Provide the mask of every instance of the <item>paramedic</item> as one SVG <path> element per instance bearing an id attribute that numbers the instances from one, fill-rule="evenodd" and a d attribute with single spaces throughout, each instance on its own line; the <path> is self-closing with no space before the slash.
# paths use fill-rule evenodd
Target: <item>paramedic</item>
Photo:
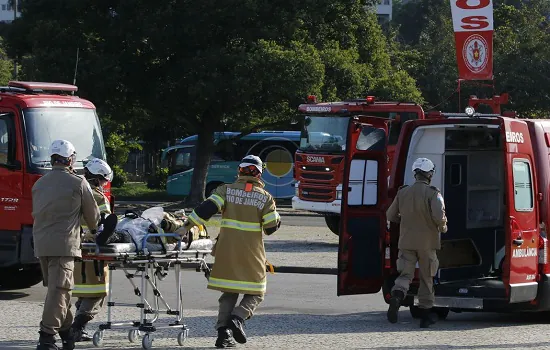
<path id="1" fill-rule="evenodd" d="M 437 272 L 439 263 L 436 253 L 441 247 L 439 233 L 447 233 L 447 222 L 443 197 L 438 189 L 429 185 L 435 172 L 435 166 L 432 161 L 426 158 L 417 158 L 413 164 L 412 168 L 416 182 L 411 186 L 404 186 L 400 188 L 393 202 L 387 211 L 387 219 L 392 222 L 400 223 L 399 252 L 397 263 L 397 268 L 400 273 L 392 290 L 387 316 L 390 323 L 396 323 L 398 318 L 398 311 L 401 303 L 408 291 L 410 282 L 414 277 L 417 261 L 419 265 L 419 272 L 420 286 L 418 291 L 419 307 L 421 311 L 421 317 L 420 328 L 426 328 L 435 322 L 430 317 L 430 312 L 434 302 L 433 278 Z"/>
<path id="2" fill-rule="evenodd" d="M 72 326 L 74 335 L 75 342 L 88 341 L 92 339 L 87 333 L 85 329 L 86 325 L 98 314 L 102 307 L 107 290 L 106 278 L 108 274 L 108 268 L 101 262 L 96 261 L 94 262 L 75 262 L 75 284 L 73 292 L 78 298 L 75 306 L 77 310 L 75 318 Z M 103 192 L 103 188 L 108 182 L 112 180 L 113 173 L 110 167 L 105 161 L 96 158 L 89 161 L 85 166 L 85 177 L 89 183 L 92 189 L 93 196 L 99 208 L 102 217 L 108 214 L 108 218 L 114 218 L 114 226 L 116 226 L 116 216 L 112 215 L 109 205 L 109 201 Z M 83 241 L 88 242 L 95 242 L 95 236 L 88 228 L 85 224 L 85 222 L 81 222 L 84 233 Z M 108 226 L 105 222 L 103 226 Z M 113 226 L 110 231 L 114 230 Z M 105 228 L 103 232 L 107 232 Z"/>
<path id="3" fill-rule="evenodd" d="M 214 346 L 220 348 L 228 348 L 236 345 L 232 338 L 243 345 L 247 339 L 243 328 L 245 320 L 249 319 L 263 299 L 266 291 L 266 257 L 262 234 L 271 235 L 280 227 L 280 217 L 277 212 L 274 199 L 264 188 L 264 184 L 260 179 L 264 165 L 258 156 L 248 155 L 242 159 L 239 165 L 238 176 L 236 183 L 219 186 L 208 199 L 198 206 L 190 215 L 184 225 L 184 229 L 203 224 L 218 211 L 222 213 L 221 229 L 212 252 L 215 260 L 207 288 L 224 292 L 219 299 L 219 310 L 216 328 L 219 334 Z M 240 293 L 244 295 L 240 304 L 235 308 Z"/>
<path id="4" fill-rule="evenodd" d="M 98 207 L 93 197 L 92 191 L 87 181 L 71 172 L 70 167 L 75 162 L 76 156 L 75 147 L 67 140 L 55 140 L 51 146 L 50 151 L 52 170 L 36 181 L 32 189 L 32 215 L 34 220 L 33 231 L 34 251 L 40 262 L 42 273 L 44 278 L 43 283 L 47 287 L 47 291 L 40 328 L 40 337 L 37 350 L 58 349 L 55 343 L 55 336 L 58 332 L 62 341 L 64 350 L 74 350 L 74 340 L 71 326 L 73 319 L 70 300 L 74 282 L 73 275 L 75 258 L 81 256 L 80 241 L 80 219 L 82 215 L 90 230 L 96 230 L 100 215 Z"/>

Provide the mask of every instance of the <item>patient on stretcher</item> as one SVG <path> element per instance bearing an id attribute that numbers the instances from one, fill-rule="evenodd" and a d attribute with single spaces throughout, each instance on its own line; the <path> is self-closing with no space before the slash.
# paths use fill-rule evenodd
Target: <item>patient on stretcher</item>
<path id="1" fill-rule="evenodd" d="M 102 227 L 96 237 L 95 241 L 98 246 L 104 246 L 115 243 L 133 243 L 138 247 L 142 247 L 144 237 L 148 234 L 163 233 L 179 233 L 179 229 L 183 226 L 185 215 L 181 215 L 181 219 L 169 213 L 163 211 L 162 207 L 155 207 L 146 210 L 140 215 L 131 211 L 127 211 L 125 215 L 119 219 L 116 215 L 112 214 L 103 218 L 99 225 Z M 191 241 L 196 241 L 200 239 L 209 238 L 204 227 L 194 227 L 192 231 L 181 237 L 182 243 L 187 245 Z M 148 249 L 157 248 L 163 245 L 170 246 L 174 246 L 178 240 L 176 237 L 163 237 L 162 241 L 157 237 L 148 237 L 147 243 Z M 205 245 L 204 249 L 209 249 Z"/>

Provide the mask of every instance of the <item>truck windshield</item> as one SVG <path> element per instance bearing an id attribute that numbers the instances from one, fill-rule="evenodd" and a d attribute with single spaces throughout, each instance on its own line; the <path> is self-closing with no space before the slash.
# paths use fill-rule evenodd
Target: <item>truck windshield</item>
<path id="1" fill-rule="evenodd" d="M 340 153 L 345 150 L 348 123 L 350 117 L 336 116 L 332 116 L 306 116 L 305 119 L 301 137 L 299 150 L 313 152 L 329 152 Z"/>
<path id="2" fill-rule="evenodd" d="M 52 142 L 57 139 L 64 139 L 70 141 L 75 147 L 77 154 L 77 161 L 73 168 L 77 169 L 82 168 L 89 159 L 95 158 L 106 159 L 106 155 L 100 125 L 94 109 L 74 108 L 66 108 L 62 107 L 56 108 L 47 107 L 45 108 L 28 108 L 23 111 L 28 147 L 30 154 L 31 166 L 41 168 L 51 168 L 49 149 Z"/>

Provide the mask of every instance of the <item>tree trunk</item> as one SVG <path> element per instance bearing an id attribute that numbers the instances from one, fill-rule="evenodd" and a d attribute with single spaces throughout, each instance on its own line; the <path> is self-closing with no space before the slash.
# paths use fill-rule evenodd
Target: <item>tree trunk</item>
<path id="1" fill-rule="evenodd" d="M 191 181 L 191 189 L 189 195 L 185 201 L 186 206 L 194 207 L 201 203 L 205 199 L 204 196 L 206 183 L 206 179 L 214 147 L 214 131 L 206 125 L 203 125 L 198 134 L 195 164 Z"/>

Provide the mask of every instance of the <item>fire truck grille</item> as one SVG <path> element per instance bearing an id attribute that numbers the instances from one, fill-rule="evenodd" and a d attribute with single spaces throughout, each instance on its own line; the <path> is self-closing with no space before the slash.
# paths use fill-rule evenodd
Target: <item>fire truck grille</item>
<path id="1" fill-rule="evenodd" d="M 327 195 L 309 194 L 302 194 L 302 197 L 307 200 L 308 199 L 312 200 L 325 201 L 329 201 L 333 198 L 332 197 L 331 195 Z"/>
<path id="2" fill-rule="evenodd" d="M 328 201 L 332 201 L 333 199 L 333 191 L 332 189 L 322 188 L 303 188 L 301 192 L 302 198 L 306 200 Z"/>
<path id="3" fill-rule="evenodd" d="M 306 165 L 304 170 L 309 171 L 325 172 L 330 171 L 330 169 L 329 167 L 325 166 L 320 166 Z M 329 170 L 327 170 L 328 168 Z"/>
<path id="4" fill-rule="evenodd" d="M 309 173 L 303 173 L 302 176 L 302 178 L 306 179 L 317 180 L 322 180 L 329 181 L 333 179 L 333 175 L 331 174 L 327 174 Z"/>

